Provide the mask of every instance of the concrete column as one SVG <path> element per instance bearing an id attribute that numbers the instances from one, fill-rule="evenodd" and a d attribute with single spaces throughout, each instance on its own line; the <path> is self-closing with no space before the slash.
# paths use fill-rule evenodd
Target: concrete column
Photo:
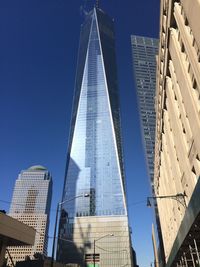
<path id="1" fill-rule="evenodd" d="M 195 264 L 195 263 L 193 255 L 193 251 L 191 250 L 193 250 L 191 246 L 189 244 L 190 253 L 193 265 L 193 267 L 197 266 Z"/>
<path id="2" fill-rule="evenodd" d="M 195 249 L 196 253 L 198 262 L 199 267 L 200 265 L 200 257 L 197 245 L 195 238 L 194 241 Z"/>
<path id="3" fill-rule="evenodd" d="M 179 261 L 179 266 L 182 267 L 184 267 L 182 263 L 182 260 Z"/>
<path id="4" fill-rule="evenodd" d="M 185 267 L 186 266 L 184 260 L 183 255 L 181 258 L 182 266 Z"/>
<path id="5" fill-rule="evenodd" d="M 187 259 L 185 253 L 186 252 L 183 253 L 184 255 L 185 266 L 188 267 Z"/>

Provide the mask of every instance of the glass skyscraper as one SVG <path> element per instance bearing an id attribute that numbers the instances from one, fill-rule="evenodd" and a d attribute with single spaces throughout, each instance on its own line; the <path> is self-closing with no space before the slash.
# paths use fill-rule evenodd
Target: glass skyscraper
<path id="1" fill-rule="evenodd" d="M 131 38 L 132 51 L 134 71 L 135 77 L 135 81 L 137 92 L 138 104 L 139 108 L 142 131 L 144 144 L 144 148 L 146 153 L 146 158 L 151 184 L 153 187 L 154 167 L 154 157 L 155 135 L 155 124 L 156 120 L 155 109 L 155 99 L 156 77 L 156 56 L 158 53 L 158 39 L 132 35 Z"/>
<path id="2" fill-rule="evenodd" d="M 153 181 L 154 177 L 154 163 L 155 141 L 155 134 L 156 120 L 155 105 L 156 83 L 156 58 L 158 51 L 159 40 L 154 38 L 145 37 L 141 36 L 131 35 L 132 54 L 133 60 L 133 66 L 137 96 L 140 119 L 141 128 L 141 132 L 143 136 L 143 144 L 145 152 L 146 158 L 147 168 L 150 180 L 152 193 L 154 195 L 154 185 Z M 163 243 L 157 206 L 155 199 L 155 211 L 157 227 L 159 243 L 160 263 L 164 260 L 164 256 Z"/>
<path id="3" fill-rule="evenodd" d="M 14 262 L 19 261 L 25 260 L 26 255 L 33 259 L 33 255 L 37 252 L 47 256 L 48 235 L 49 221 L 50 208 L 51 204 L 52 192 L 52 179 L 51 175 L 45 167 L 38 165 L 30 167 L 26 170 L 21 171 L 15 184 L 10 211 L 9 215 L 14 218 L 32 227 L 36 230 L 36 234 L 34 246 L 30 246 L 10 247 L 9 250 L 10 253 Z M 12 265 L 9 259 L 9 266 L 13 266 Z"/>
<path id="4" fill-rule="evenodd" d="M 119 106 L 116 64 L 115 53 L 115 40 L 113 20 L 109 17 L 100 9 L 95 7 L 91 12 L 87 14 L 81 30 L 77 71 L 76 76 L 75 91 L 71 124 L 71 128 L 68 151 L 67 160 L 65 181 L 63 193 L 63 202 L 60 220 L 57 253 L 58 260 L 64 262 L 74 262 L 78 263 L 82 266 L 93 264 L 96 266 L 131 266 L 131 243 L 129 233 L 125 188 L 125 182 L 123 164 L 121 141 Z M 68 202 L 67 200 L 83 194 L 90 194 L 88 198 L 80 197 Z"/>

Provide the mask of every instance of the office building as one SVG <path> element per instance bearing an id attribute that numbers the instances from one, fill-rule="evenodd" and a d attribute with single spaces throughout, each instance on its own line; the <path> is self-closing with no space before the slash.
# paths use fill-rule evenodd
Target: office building
<path id="1" fill-rule="evenodd" d="M 138 108 L 140 118 L 141 132 L 143 139 L 143 145 L 145 153 L 147 169 L 150 181 L 152 194 L 155 195 L 153 182 L 154 174 L 154 160 L 155 138 L 155 132 L 156 120 L 155 105 L 156 83 L 156 57 L 158 53 L 158 46 L 159 42 L 158 39 L 147 37 L 141 36 L 131 35 L 131 40 L 133 63 L 133 69 L 136 89 Z M 160 266 L 165 264 L 163 244 L 162 235 L 161 231 L 158 211 L 156 201 L 154 201 L 155 214 L 156 218 L 157 231 L 158 243 L 157 241 L 158 247 L 155 251 L 155 258 L 157 253 L 159 254 L 159 258 Z"/>
<path id="2" fill-rule="evenodd" d="M 199 19 L 200 15 L 200 0 L 194 0 L 186 1 L 162 0 L 160 8 L 160 40 L 157 73 L 156 96 L 156 134 L 155 157 L 155 167 L 154 184 L 156 196 L 166 196 L 166 198 L 157 199 L 160 220 L 163 238 L 166 261 L 167 266 L 200 266 L 200 257 L 199 253 L 200 249 L 200 182 L 199 178 L 200 172 L 200 141 L 199 137 L 200 129 L 200 35 Z"/>
<path id="3" fill-rule="evenodd" d="M 153 186 L 154 166 L 154 157 L 155 135 L 155 103 L 156 81 L 156 56 L 158 53 L 158 39 L 140 36 L 131 35 L 131 39 L 133 62 L 133 66 L 135 81 L 138 104 L 139 113 L 140 117 L 141 130 L 143 137 L 144 147 L 146 156 L 147 168 L 149 175 L 151 183 Z"/>
<path id="4" fill-rule="evenodd" d="M 26 170 L 22 170 L 17 179 L 15 185 L 12 200 L 10 211 L 9 215 L 14 218 L 32 227 L 36 230 L 35 242 L 33 246 L 23 246 L 9 247 L 9 250 L 14 263 L 18 261 L 23 261 L 27 255 L 28 256 L 33 259 L 33 255 L 37 252 L 47 256 L 48 235 L 49 219 L 50 207 L 51 203 L 52 191 L 52 179 L 50 174 L 47 169 L 42 166 L 33 166 Z M 9 265 L 11 264 L 9 259 Z"/>
<path id="5" fill-rule="evenodd" d="M 79 52 L 71 126 L 65 181 L 63 195 L 63 200 L 62 211 L 59 226 L 59 240 L 57 250 L 57 257 L 58 261 L 74 263 L 76 261 L 83 266 L 92 264 L 96 266 L 131 266 L 131 244 L 127 212 L 125 182 L 122 151 L 118 91 L 115 52 L 115 38 L 113 20 L 100 9 L 96 7 L 87 14 L 81 29 Z M 89 193 L 89 197 L 74 197 Z M 66 200 L 76 198 L 69 202 Z"/>

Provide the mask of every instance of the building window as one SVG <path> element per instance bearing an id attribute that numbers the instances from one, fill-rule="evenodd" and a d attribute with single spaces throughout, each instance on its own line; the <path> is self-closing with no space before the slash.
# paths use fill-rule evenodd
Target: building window
<path id="1" fill-rule="evenodd" d="M 196 176 L 196 171 L 193 165 L 192 171 L 195 176 Z"/>
<path id="2" fill-rule="evenodd" d="M 85 256 L 85 260 L 86 264 L 89 264 L 92 263 L 90 264 L 94 263 L 94 259 L 95 259 L 95 263 L 99 263 L 100 261 L 100 254 L 99 253 L 97 254 L 93 255 L 95 254 L 86 254 Z"/>
<path id="3" fill-rule="evenodd" d="M 185 53 L 185 47 L 182 41 L 181 42 L 181 52 L 184 53 Z"/>

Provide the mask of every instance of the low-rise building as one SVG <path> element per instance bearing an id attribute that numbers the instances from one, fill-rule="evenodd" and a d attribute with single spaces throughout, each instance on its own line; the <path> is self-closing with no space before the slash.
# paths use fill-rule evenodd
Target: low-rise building
<path id="1" fill-rule="evenodd" d="M 48 259 L 36 260 L 21 261 L 16 263 L 16 267 L 50 267 L 51 265 L 51 260 L 49 257 Z M 79 265 L 75 264 L 65 264 L 59 263 L 54 261 L 53 266 L 54 267 L 79 267 Z"/>

